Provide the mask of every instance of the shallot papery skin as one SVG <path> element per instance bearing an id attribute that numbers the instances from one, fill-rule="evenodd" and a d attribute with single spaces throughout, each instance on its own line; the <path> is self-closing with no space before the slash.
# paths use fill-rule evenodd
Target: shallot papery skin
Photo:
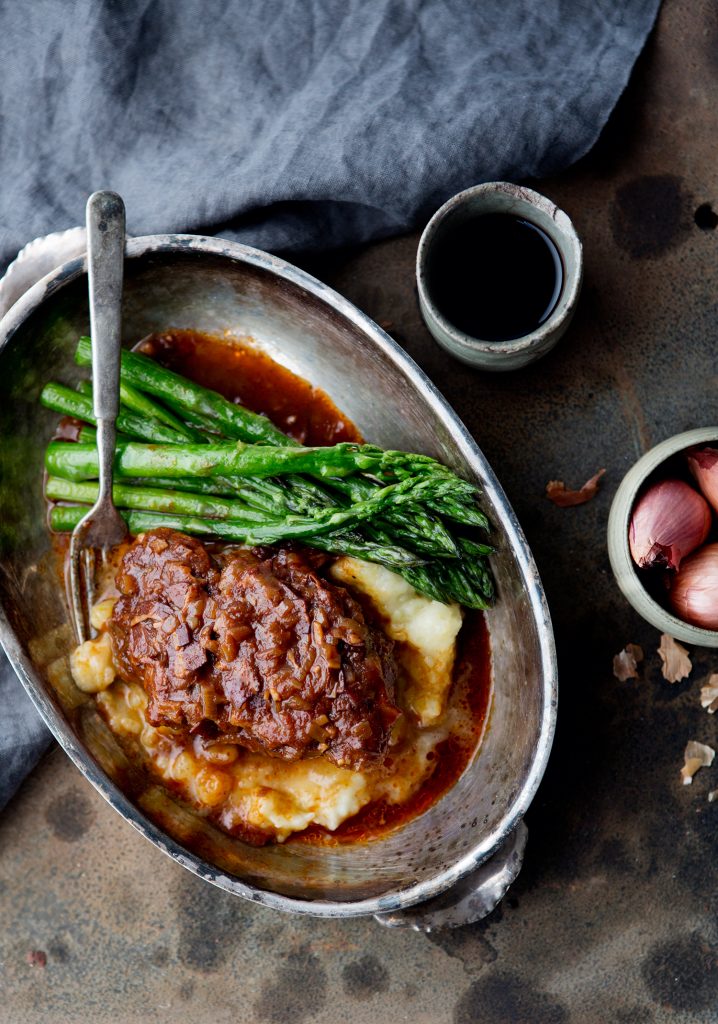
<path id="1" fill-rule="evenodd" d="M 680 480 L 670 479 L 653 484 L 641 497 L 634 508 L 629 527 L 629 545 L 633 560 L 641 568 L 659 566 L 674 570 L 678 568 L 682 560 L 705 541 L 711 526 L 711 510 L 705 499 L 690 485 Z"/>
<path id="2" fill-rule="evenodd" d="M 718 629 L 718 544 L 714 543 L 705 546 L 686 558 L 678 572 L 672 580 L 669 594 L 671 606 L 677 616 L 686 622 L 707 629 Z"/>
<path id="3" fill-rule="evenodd" d="M 713 508 L 718 511 L 718 450 L 710 447 L 699 449 L 693 449 L 687 452 L 686 457 L 689 468 L 697 483 L 700 490 Z"/>

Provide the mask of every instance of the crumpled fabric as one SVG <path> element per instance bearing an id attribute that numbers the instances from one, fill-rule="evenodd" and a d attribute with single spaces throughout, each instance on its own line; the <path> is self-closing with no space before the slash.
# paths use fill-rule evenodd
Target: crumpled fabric
<path id="1" fill-rule="evenodd" d="M 622 91 L 654 21 L 661 0 L 258 0 L 34 0 L 30 3 L 0 0 L 0 269 L 32 238 L 82 223 L 87 195 L 100 187 L 114 188 L 126 199 L 129 233 L 188 232 L 214 233 L 273 251 L 319 250 L 386 237 L 419 226 L 450 195 L 479 181 L 537 178 L 557 172 L 588 152 Z M 46 747 L 47 734 L 5 660 L 0 665 L 0 807 Z"/>
<path id="2" fill-rule="evenodd" d="M 2 651 L 0 651 L 0 810 L 6 804 L 24 778 L 35 766 L 51 741 L 50 735 Z"/>
<path id="3" fill-rule="evenodd" d="M 218 234 L 274 251 L 325 248 L 389 236 L 416 226 L 452 194 L 479 181 L 549 176 L 580 158 L 594 143 L 623 88 L 655 18 L 660 0 L 246 0 L 38 0 L 28 3 L 0 0 L 0 168 L 0 266 L 31 238 L 83 222 L 86 196 L 96 188 L 112 187 L 125 197 L 130 234 L 186 231 Z"/>

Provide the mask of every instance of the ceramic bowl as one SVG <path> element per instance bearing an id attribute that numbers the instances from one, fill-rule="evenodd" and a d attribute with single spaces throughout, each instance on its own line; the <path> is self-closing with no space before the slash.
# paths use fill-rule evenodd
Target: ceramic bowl
<path id="1" fill-rule="evenodd" d="M 637 496 L 652 475 L 660 480 L 660 467 L 672 457 L 693 446 L 711 444 L 718 447 L 718 427 L 705 427 L 695 429 L 670 437 L 646 453 L 625 475 L 614 497 L 609 516 L 607 536 L 609 558 L 616 581 L 627 600 L 644 619 L 661 631 L 681 641 L 704 647 L 718 647 L 718 632 L 695 626 L 680 619 L 656 601 L 647 590 L 631 557 L 628 539 L 628 533 L 631 515 Z"/>
<path id="2" fill-rule="evenodd" d="M 567 329 L 573 316 L 581 288 L 583 268 L 582 245 L 569 217 L 548 198 L 528 188 L 506 182 L 489 182 L 472 187 L 452 197 L 434 215 L 423 232 L 418 249 L 416 271 L 420 309 L 427 327 L 438 343 L 459 360 L 483 370 L 506 371 L 521 368 L 544 356 L 555 346 Z M 474 337 L 460 330 L 447 319 L 434 303 L 428 281 L 428 273 L 433 247 L 446 230 L 477 214 L 508 213 L 532 222 L 544 231 L 553 241 L 561 257 L 564 277 L 562 289 L 555 308 L 546 321 L 527 336 L 504 341 L 490 341 Z"/>
<path id="3" fill-rule="evenodd" d="M 44 514 L 42 487 L 43 451 L 58 418 L 38 405 L 39 390 L 51 377 L 72 384 L 79 379 L 73 356 L 78 336 L 89 331 L 85 258 L 73 259 L 40 281 L 12 307 L 0 324 L 0 640 L 38 710 L 78 768 L 124 818 L 163 851 L 200 876 L 240 896 L 281 910 L 327 916 L 391 913 L 438 896 L 489 858 L 517 829 L 543 774 L 553 735 L 557 694 L 555 655 L 549 615 L 534 561 L 515 517 L 488 463 L 447 403 L 408 356 L 355 306 L 309 275 L 268 254 L 219 239 L 190 236 L 151 236 L 127 241 L 122 327 L 127 344 L 157 330 L 182 327 L 239 338 L 248 336 L 284 365 L 325 390 L 373 443 L 429 453 L 483 487 L 483 505 L 494 525 L 498 552 L 492 560 L 499 600 L 486 619 L 491 637 L 494 689 L 489 725 L 480 752 L 454 786 L 433 808 L 379 841 L 330 847 L 291 843 L 254 848 L 221 832 L 128 762 L 90 698 L 75 688 L 66 663 L 73 640 Z"/>

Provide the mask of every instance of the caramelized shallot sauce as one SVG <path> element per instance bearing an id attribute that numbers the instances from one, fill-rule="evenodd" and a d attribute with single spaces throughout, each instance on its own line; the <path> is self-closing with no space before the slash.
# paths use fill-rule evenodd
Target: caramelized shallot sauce
<path id="1" fill-rule="evenodd" d="M 328 445 L 344 441 L 362 441 L 361 434 L 324 392 L 282 366 L 251 344 L 186 330 L 171 330 L 147 336 L 136 348 L 167 367 L 257 412 L 265 414 L 275 425 L 303 444 Z M 287 841 L 329 845 L 376 839 L 427 810 L 457 781 L 472 759 L 486 726 L 491 693 L 491 666 L 489 637 L 483 614 L 468 611 L 458 638 L 452 689 L 447 706 L 460 712 L 462 727 L 436 746 L 433 758 L 436 767 L 410 799 L 399 805 L 376 799 L 332 831 L 315 824 L 291 836 Z M 220 826 L 243 840 L 258 845 L 269 841 L 266 832 L 219 821 Z M 67 418 L 61 421 L 55 436 L 67 440 L 77 440 L 77 422 Z M 67 535 L 54 535 L 53 540 L 61 564 L 67 552 Z M 163 777 L 163 786 L 184 796 L 181 786 Z M 181 748 L 196 749 L 196 738 L 186 737 Z M 169 734 L 164 742 L 174 745 Z"/>

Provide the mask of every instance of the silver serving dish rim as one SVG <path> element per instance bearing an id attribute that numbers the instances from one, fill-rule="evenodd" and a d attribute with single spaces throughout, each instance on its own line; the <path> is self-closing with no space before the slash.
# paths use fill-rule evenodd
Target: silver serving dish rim
<path id="1" fill-rule="evenodd" d="M 340 294 L 301 269 L 273 255 L 236 242 L 208 236 L 169 234 L 128 238 L 125 258 L 129 260 L 154 253 L 188 251 L 226 257 L 261 268 L 314 294 L 355 325 L 380 348 L 423 395 L 455 440 L 460 452 L 479 478 L 501 516 L 501 527 L 515 554 L 538 631 L 544 692 L 541 727 L 530 770 L 498 825 L 470 850 L 444 871 L 399 891 L 365 899 L 344 902 L 299 899 L 255 887 L 220 870 L 184 848 L 138 810 L 79 744 L 74 733 L 46 696 L 42 683 L 0 605 L 0 642 L 30 698 L 52 733 L 82 774 L 126 821 L 167 855 L 203 879 L 255 903 L 283 911 L 325 917 L 353 917 L 398 911 L 436 897 L 470 873 L 504 845 L 527 811 L 539 785 L 549 757 L 555 729 L 558 691 L 556 655 L 550 615 L 537 567 L 517 518 L 483 453 L 450 405 L 411 357 L 368 316 Z M 24 320 L 63 286 L 86 272 L 86 258 L 82 255 L 63 264 L 26 291 L 0 321 L 0 351 Z"/>

